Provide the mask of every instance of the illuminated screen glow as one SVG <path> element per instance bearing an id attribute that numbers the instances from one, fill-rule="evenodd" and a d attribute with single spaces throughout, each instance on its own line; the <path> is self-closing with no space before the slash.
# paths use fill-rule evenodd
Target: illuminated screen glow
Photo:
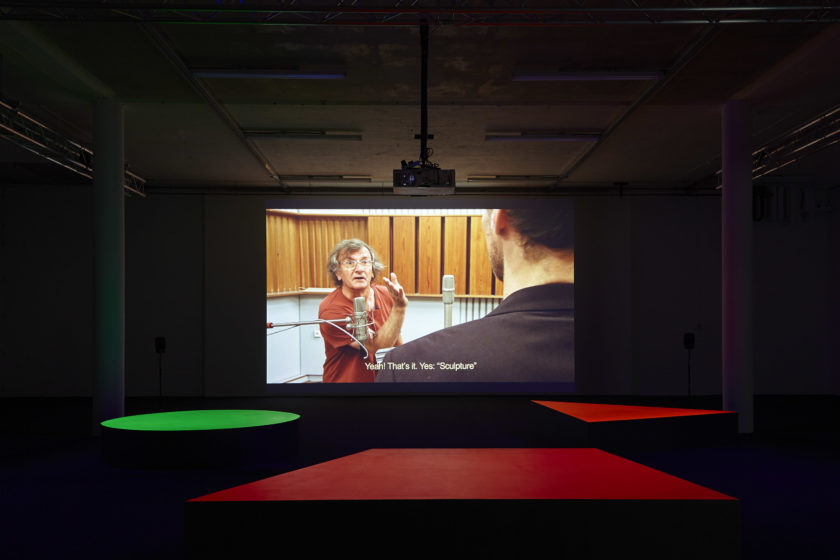
<path id="1" fill-rule="evenodd" d="M 505 285 L 493 272 L 491 252 L 482 219 L 488 201 L 474 209 L 447 207 L 456 200 L 447 200 L 435 207 L 420 208 L 415 200 L 390 197 L 385 204 L 409 200 L 414 208 L 352 208 L 353 199 L 331 207 L 321 198 L 320 207 L 292 208 L 289 200 L 266 201 L 266 381 L 271 385 L 319 384 L 336 385 L 348 380 L 357 385 L 444 385 L 450 382 L 477 386 L 535 383 L 554 393 L 574 391 L 574 361 L 573 244 L 566 254 L 571 282 L 565 282 L 565 323 L 558 324 L 557 313 L 534 302 L 534 293 L 543 298 L 549 292 L 529 292 L 531 299 L 505 292 Z M 352 298 L 333 296 L 330 302 L 341 300 L 340 313 L 331 317 L 332 303 L 324 310 L 321 303 L 338 289 L 335 278 L 341 271 L 330 273 L 326 262 L 336 244 L 345 239 L 360 239 L 373 248 L 383 269 L 370 284 L 387 293 L 383 278 L 395 273 L 409 300 L 401 330 L 401 347 L 390 355 L 383 349 L 365 361 L 359 349 L 350 350 L 352 329 L 343 318 L 352 315 Z M 484 317 L 510 298 L 497 315 L 518 301 L 535 320 L 516 325 L 511 335 L 496 344 L 491 341 L 501 331 L 486 321 L 458 327 Z M 573 243 L 574 222 L 571 199 L 532 199 L 525 202 L 524 207 L 555 209 L 569 242 Z M 381 334 L 388 310 L 375 296 L 368 321 L 374 334 Z M 501 349 L 518 357 L 502 373 L 484 374 L 502 363 L 493 353 Z M 442 299 L 442 276 L 455 277 L 454 301 L 448 306 Z M 348 352 L 347 359 L 336 367 L 329 356 L 337 351 Z M 363 369 L 354 377 L 342 376 L 349 362 Z M 523 202 L 509 199 L 490 201 L 507 208 Z M 475 326 L 492 326 L 489 336 L 478 336 Z M 493 345 L 486 353 L 475 353 L 484 340 Z M 442 332 L 448 317 L 453 330 Z M 317 323 L 325 318 L 336 321 L 332 324 Z M 460 336 L 468 328 L 472 333 L 466 337 Z M 437 340 L 430 349 L 420 348 Z M 436 202 L 428 197 L 425 205 Z"/>

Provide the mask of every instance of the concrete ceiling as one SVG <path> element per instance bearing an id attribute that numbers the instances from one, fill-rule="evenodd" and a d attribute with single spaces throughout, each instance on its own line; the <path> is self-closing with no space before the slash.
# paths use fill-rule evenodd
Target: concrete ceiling
<path id="1" fill-rule="evenodd" d="M 155 189 L 211 188 L 307 191 L 319 188 L 366 191 L 390 187 L 392 170 L 403 160 L 419 159 L 421 54 L 419 28 L 395 17 L 339 25 L 307 20 L 305 25 L 222 24 L 214 20 L 191 25 L 153 20 L 135 23 L 82 11 L 64 18 L 37 17 L 1 8 L 0 20 L 0 98 L 85 146 L 91 143 L 91 102 L 112 95 L 125 105 L 126 162 Z M 428 90 L 431 161 L 456 172 L 459 192 L 501 187 L 509 190 L 553 188 L 602 189 L 618 184 L 641 188 L 698 190 L 714 188 L 720 163 L 720 107 L 731 98 L 749 102 L 753 119 L 753 145 L 757 148 L 780 137 L 840 103 L 840 24 L 811 20 L 798 22 L 620 24 L 605 17 L 601 23 L 525 25 L 504 14 L 482 25 L 456 25 L 438 20 L 430 22 Z M 0 141 L 0 184 L 83 180 L 5 140 Z M 778 171 L 776 175 L 806 177 L 824 184 L 840 180 L 838 143 Z M 342 80 L 197 78 L 190 72 L 205 69 L 345 72 Z M 659 79 L 619 80 L 515 81 L 517 74 L 569 72 L 660 72 Z M 600 134 L 591 141 L 487 141 L 487 134 L 520 132 L 532 134 Z M 285 131 L 298 136 L 241 139 L 246 131 Z M 253 153 L 260 152 L 280 177 L 275 179 Z M 343 132 L 355 139 L 325 138 L 321 131 Z"/>

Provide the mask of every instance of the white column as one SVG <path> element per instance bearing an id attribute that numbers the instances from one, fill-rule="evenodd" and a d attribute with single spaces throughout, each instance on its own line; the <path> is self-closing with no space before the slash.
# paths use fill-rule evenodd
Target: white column
<path id="1" fill-rule="evenodd" d="M 96 223 L 95 236 L 95 319 L 96 363 L 93 410 L 94 434 L 99 432 L 99 421 L 124 415 L 125 302 L 124 229 L 125 222 L 123 185 L 124 181 L 124 122 L 122 105 L 112 99 L 96 101 L 94 108 L 94 175 L 93 179 Z"/>
<path id="2" fill-rule="evenodd" d="M 722 116 L 722 333 L 722 389 L 724 410 L 736 411 L 739 416 L 739 433 L 751 433 L 753 429 L 753 372 L 752 277 L 753 273 L 752 224 L 752 161 L 748 106 L 743 101 L 729 101 L 724 106 Z"/>

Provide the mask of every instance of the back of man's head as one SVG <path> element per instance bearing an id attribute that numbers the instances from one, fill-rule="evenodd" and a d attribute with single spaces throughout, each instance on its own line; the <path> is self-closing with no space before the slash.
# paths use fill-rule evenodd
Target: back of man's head
<path id="1" fill-rule="evenodd" d="M 505 209 L 510 225 L 521 235 L 525 249 L 540 246 L 553 250 L 574 249 L 574 208 L 571 200 L 562 199 L 540 208 L 514 209 Z"/>

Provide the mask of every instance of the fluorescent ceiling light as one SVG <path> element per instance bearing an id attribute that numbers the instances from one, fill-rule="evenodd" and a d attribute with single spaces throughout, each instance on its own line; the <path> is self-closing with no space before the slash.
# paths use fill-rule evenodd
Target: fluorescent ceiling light
<path id="1" fill-rule="evenodd" d="M 245 137 L 249 139 L 290 139 L 321 140 L 331 140 L 362 141 L 362 135 L 360 131 L 333 130 L 310 130 L 306 129 L 292 130 L 286 130 L 266 129 L 264 130 L 243 130 Z"/>
<path id="2" fill-rule="evenodd" d="M 282 175 L 278 178 L 284 182 L 290 183 L 299 182 L 310 182 L 314 181 L 319 182 L 351 182 L 370 183 L 372 180 L 371 176 L 367 175 Z"/>
<path id="3" fill-rule="evenodd" d="M 485 135 L 485 141 L 548 141 L 571 142 L 597 142 L 601 137 L 600 133 L 561 133 L 539 132 L 490 132 Z"/>
<path id="4" fill-rule="evenodd" d="M 198 78 L 246 79 L 276 79 L 299 80 L 341 80 L 346 79 L 346 72 L 305 71 L 289 70 L 253 69 L 204 69 L 202 70 L 193 70 L 193 75 Z"/>
<path id="5" fill-rule="evenodd" d="M 516 73 L 512 76 L 513 81 L 632 81 L 659 80 L 664 77 L 664 73 L 660 71 L 641 71 L 637 72 L 629 71 L 576 71 L 574 72 L 552 72 Z"/>
<path id="6" fill-rule="evenodd" d="M 467 182 L 511 182 L 530 181 L 545 182 L 550 181 L 554 182 L 559 181 L 562 177 L 558 175 L 471 175 L 467 177 Z"/>

